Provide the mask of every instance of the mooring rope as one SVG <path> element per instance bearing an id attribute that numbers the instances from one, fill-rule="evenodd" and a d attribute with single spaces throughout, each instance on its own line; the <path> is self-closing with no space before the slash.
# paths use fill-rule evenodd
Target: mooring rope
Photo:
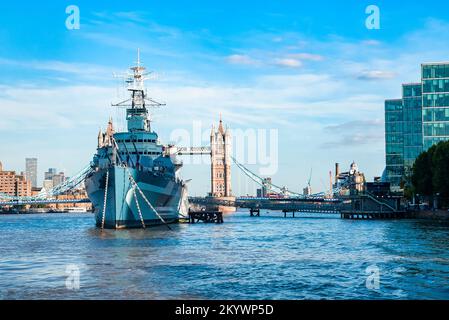
<path id="1" fill-rule="evenodd" d="M 133 186 L 132 190 L 133 190 L 134 197 L 137 209 L 138 209 L 139 216 L 142 224 L 142 227 L 145 229 L 146 228 L 143 217 L 141 211 L 140 206 L 138 201 L 136 192 L 135 189 L 137 189 Z"/>
<path id="2" fill-rule="evenodd" d="M 134 188 L 136 188 L 139 192 L 144 200 L 147 204 L 153 211 L 160 220 L 171 230 L 170 226 L 168 224 L 160 215 L 157 211 L 152 205 L 146 197 L 134 179 L 128 169 L 128 175 L 129 173 L 130 180 Z"/>
<path id="3" fill-rule="evenodd" d="M 104 227 L 105 221 L 106 210 L 108 189 L 109 175 L 109 168 L 107 168 L 106 179 L 106 183 L 104 197 L 103 213 L 102 216 L 101 228 L 103 231 Z"/>

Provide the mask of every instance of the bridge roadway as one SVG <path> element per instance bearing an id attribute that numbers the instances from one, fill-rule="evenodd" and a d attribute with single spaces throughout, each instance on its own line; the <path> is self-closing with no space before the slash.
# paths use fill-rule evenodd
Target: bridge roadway
<path id="1" fill-rule="evenodd" d="M 342 218 L 348 218 L 352 219 L 365 218 L 369 219 L 380 218 L 402 218 L 406 216 L 404 211 L 400 205 L 400 201 L 399 197 L 378 198 L 368 194 L 363 194 L 353 197 L 345 197 L 341 199 L 329 199 L 321 197 L 297 198 L 263 198 L 241 197 L 234 200 L 227 200 L 208 197 L 189 197 L 189 202 L 192 204 L 210 208 L 220 206 L 225 206 L 243 208 L 249 209 L 251 215 L 260 216 L 260 210 L 270 210 L 283 212 L 286 218 L 288 212 L 292 213 L 294 218 L 296 212 L 327 214 L 340 214 Z M 89 199 L 37 199 L 0 201 L 0 206 L 11 206 L 68 203 L 88 203 Z"/>
<path id="2" fill-rule="evenodd" d="M 85 198 L 83 199 L 58 199 L 60 200 L 54 199 L 43 199 L 35 200 L 37 199 L 29 200 L 16 200 L 4 201 L 0 201 L 0 207 L 3 206 L 10 206 L 31 205 L 36 205 L 55 204 L 76 203 L 89 203 L 90 201 L 89 199 Z"/>
<path id="3" fill-rule="evenodd" d="M 305 212 L 327 214 L 339 214 L 344 207 L 344 203 L 340 199 L 312 198 L 252 198 L 246 197 L 236 198 L 235 201 L 231 200 L 226 200 L 216 199 L 209 197 L 190 197 L 188 202 L 202 206 L 226 206 L 250 209 L 250 213 L 255 212 L 260 213 L 260 210 L 268 210 L 288 212 Z"/>
<path id="4" fill-rule="evenodd" d="M 258 210 L 262 209 L 269 210 L 274 210 L 288 212 L 306 212 L 329 213 L 340 213 L 341 200 L 337 199 L 313 198 L 308 199 L 296 198 L 285 198 L 281 199 L 271 198 L 256 198 L 244 197 L 236 198 L 236 200 L 223 200 L 207 197 L 189 197 L 189 203 L 206 206 L 219 206 L 217 205 L 244 208 L 252 210 Z M 20 200 L 0 201 L 0 206 L 40 205 L 51 204 L 78 203 L 86 203 L 91 202 L 86 198 L 84 199 L 42 199 Z"/>

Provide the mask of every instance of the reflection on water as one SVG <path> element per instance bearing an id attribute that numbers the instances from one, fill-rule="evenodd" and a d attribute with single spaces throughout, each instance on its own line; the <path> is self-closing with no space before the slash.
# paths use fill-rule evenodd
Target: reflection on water
<path id="1" fill-rule="evenodd" d="M 0 297 L 4 299 L 70 299 L 77 298 L 108 299 L 309 299 L 449 299 L 449 236 L 449 225 L 430 221 L 407 220 L 395 221 L 357 221 L 341 220 L 336 216 L 305 215 L 298 218 L 284 218 L 279 214 L 264 214 L 260 217 L 250 217 L 245 211 L 225 218 L 225 223 L 220 225 L 209 224 L 175 225 L 172 231 L 163 226 L 141 230 L 100 230 L 94 227 L 93 215 L 87 214 L 64 214 L 0 216 Z M 80 290 L 66 289 L 66 266 L 75 264 L 80 270 Z M 368 275 L 365 270 L 370 266 L 379 267 L 380 289 L 367 289 L 366 282 Z"/>

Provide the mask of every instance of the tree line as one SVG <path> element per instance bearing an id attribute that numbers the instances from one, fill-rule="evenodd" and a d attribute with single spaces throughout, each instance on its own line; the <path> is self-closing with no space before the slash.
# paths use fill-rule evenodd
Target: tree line
<path id="1" fill-rule="evenodd" d="M 438 195 L 438 200 L 439 204 L 447 207 L 449 204 L 449 141 L 444 141 L 432 146 L 426 151 L 422 152 L 416 159 L 411 171 L 411 185 L 406 192 L 408 194 L 418 194 L 428 199 L 430 204 L 434 197 Z"/>

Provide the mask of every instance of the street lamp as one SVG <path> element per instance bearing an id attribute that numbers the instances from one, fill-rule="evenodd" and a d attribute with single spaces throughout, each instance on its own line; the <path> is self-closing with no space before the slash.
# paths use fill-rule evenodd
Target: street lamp
<path id="1" fill-rule="evenodd" d="M 418 194 L 416 194 L 417 202 L 417 207 L 419 211 L 420 209 L 420 195 Z"/>
<path id="2" fill-rule="evenodd" d="M 438 208 L 438 199 L 440 195 L 440 193 L 436 193 L 436 195 L 434 201 L 434 210 L 437 210 Z"/>

